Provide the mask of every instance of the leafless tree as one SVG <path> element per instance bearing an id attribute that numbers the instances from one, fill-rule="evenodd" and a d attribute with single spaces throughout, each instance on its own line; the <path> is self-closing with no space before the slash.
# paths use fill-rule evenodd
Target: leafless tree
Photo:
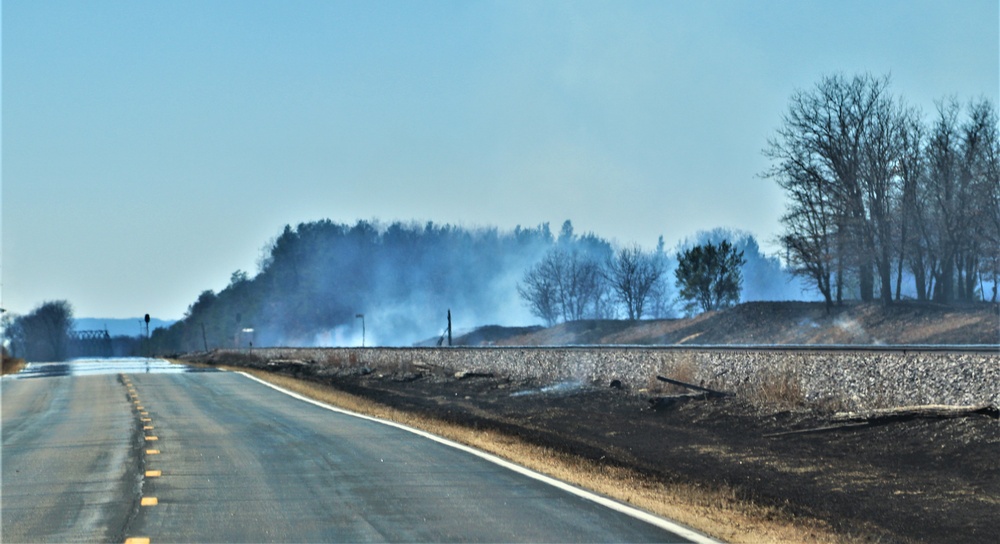
<path id="1" fill-rule="evenodd" d="M 561 273 L 559 269 L 560 264 L 557 259 L 552 259 L 547 256 L 537 265 L 528 270 L 517 287 L 518 293 L 528 306 L 532 314 L 544 320 L 547 326 L 551 326 L 558 322 L 560 314 L 558 287 L 556 279 Z"/>
<path id="2" fill-rule="evenodd" d="M 642 318 L 645 304 L 650 294 L 651 290 L 663 274 L 662 260 L 649 253 L 644 252 L 638 245 L 620 248 L 606 263 L 604 273 L 613 293 L 625 309 L 629 320 L 637 320 Z"/>
<path id="3" fill-rule="evenodd" d="M 893 98 L 883 90 L 873 101 L 869 121 L 866 125 L 862 150 L 862 168 L 860 179 L 862 189 L 865 220 L 863 226 L 864 245 L 870 254 L 877 274 L 880 298 L 884 304 L 892 303 L 892 266 L 898 244 L 896 232 L 899 225 L 896 214 L 901 186 L 899 175 L 899 165 L 902 157 L 904 120 L 903 110 Z"/>
<path id="4" fill-rule="evenodd" d="M 900 131 L 900 147 L 899 175 L 901 183 L 901 191 L 897 214 L 900 222 L 896 292 L 899 301 L 904 265 L 912 272 L 918 301 L 926 300 L 930 297 L 931 277 L 936 264 L 934 246 L 931 242 L 931 222 L 929 218 L 927 186 L 927 175 L 925 151 L 925 130 L 918 111 L 910 110 L 904 114 Z"/>
<path id="5" fill-rule="evenodd" d="M 599 263 L 586 257 L 578 251 L 572 251 L 568 253 L 561 253 L 560 257 L 564 263 L 563 269 L 564 273 L 560 281 L 563 316 L 566 321 L 584 319 L 590 317 L 596 317 L 598 306 L 604 290 L 604 281 Z"/>
<path id="6" fill-rule="evenodd" d="M 973 106 L 974 112 L 972 116 L 975 125 L 982 129 L 982 140 L 979 150 L 980 155 L 979 166 L 975 169 L 981 180 L 980 188 L 982 212 L 978 232 L 981 236 L 981 243 L 985 249 L 981 252 L 982 260 L 980 266 L 980 282 L 984 275 L 989 278 L 992 285 L 990 298 L 991 302 L 997 302 L 1000 285 L 1000 224 L 1000 123 L 995 107 L 983 100 Z"/>
<path id="7" fill-rule="evenodd" d="M 539 263 L 527 271 L 518 289 L 520 295 L 530 307 L 533 314 L 545 320 L 548 326 L 558 322 L 560 318 L 564 321 L 601 317 L 601 308 L 606 289 L 599 263 L 574 248 L 566 250 L 557 247 L 549 251 Z"/>
<path id="8" fill-rule="evenodd" d="M 998 214 L 995 195 L 1000 185 L 997 175 L 998 168 L 997 163 L 998 119 L 995 109 L 986 99 L 969 103 L 967 121 L 961 126 L 961 157 L 960 189 L 965 207 L 962 241 L 958 250 L 959 258 L 956 262 L 958 289 L 958 299 L 967 301 L 975 299 L 977 290 L 982 284 L 980 275 L 983 262 L 987 255 L 996 255 L 998 246 L 992 231 Z M 992 234 L 994 242 L 989 242 Z"/>
<path id="9" fill-rule="evenodd" d="M 824 298 L 828 309 L 833 305 L 833 285 L 831 281 L 835 266 L 839 261 L 835 251 L 836 224 L 829 193 L 824 188 L 825 182 L 821 177 L 812 175 L 805 169 L 791 168 L 780 183 L 791 195 L 789 208 L 781 219 L 787 232 L 780 238 L 786 249 L 788 262 L 794 273 L 809 278 Z"/>
<path id="10" fill-rule="evenodd" d="M 64 361 L 68 355 L 69 334 L 73 326 L 73 311 L 69 301 L 46 301 L 29 314 L 15 317 L 7 333 L 14 344 L 14 351 L 17 356 L 33 361 Z"/>
<path id="11" fill-rule="evenodd" d="M 997 114 L 994 106 L 986 100 L 970 103 L 964 122 L 957 99 L 938 102 L 937 117 L 927 130 L 916 111 L 907 109 L 888 90 L 888 79 L 863 75 L 848 79 L 841 76 L 824 77 L 812 90 L 795 92 L 780 128 L 764 152 L 774 163 L 765 176 L 774 179 L 789 195 L 782 239 L 790 263 L 798 273 L 811 279 L 829 304 L 841 302 L 846 284 L 856 281 L 861 301 L 873 300 L 876 290 L 885 305 L 893 300 L 892 265 L 896 265 L 895 298 L 901 299 L 904 264 L 912 271 L 918 298 L 945 302 L 974 299 L 983 288 L 983 275 L 1000 276 L 994 255 L 1000 233 L 997 170 Z"/>
<path id="12" fill-rule="evenodd" d="M 933 241 L 938 258 L 933 274 L 933 299 L 940 302 L 953 302 L 956 298 L 956 264 L 962 260 L 961 249 L 966 235 L 965 230 L 969 225 L 968 217 L 971 194 L 968 193 L 962 170 L 962 138 L 959 118 L 960 106 L 955 98 L 937 103 L 937 117 L 932 126 L 927 146 L 928 174 L 928 192 L 931 212 L 930 217 Z"/>

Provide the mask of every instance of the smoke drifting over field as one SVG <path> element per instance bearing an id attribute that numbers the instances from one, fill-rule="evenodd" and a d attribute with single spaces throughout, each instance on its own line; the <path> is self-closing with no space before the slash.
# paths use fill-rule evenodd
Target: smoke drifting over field
<path id="1" fill-rule="evenodd" d="M 491 228 L 467 229 L 446 225 L 395 222 L 387 225 L 362 220 L 351 226 L 326 220 L 286 227 L 264 249 L 257 276 L 252 278 L 239 271 L 233 274 L 229 286 L 218 294 L 206 290 L 190 308 L 185 319 L 163 335 L 167 347 L 182 350 L 253 344 L 260 346 L 320 346 L 407 345 L 441 335 L 447 326 L 447 311 L 453 312 L 453 330 L 491 323 L 524 324 L 535 322 L 518 297 L 516 285 L 525 271 L 555 242 L 547 224 L 504 232 Z M 250 334 L 236 332 L 252 329 Z"/>
<path id="2" fill-rule="evenodd" d="M 362 220 L 351 226 L 326 220 L 287 227 L 264 247 L 257 276 L 235 271 L 228 286 L 218 294 L 205 290 L 190 307 L 184 320 L 154 335 L 157 347 L 165 351 L 188 351 L 218 347 L 283 346 L 404 346 L 440 337 L 446 331 L 448 310 L 452 312 L 454 332 L 489 324 L 512 326 L 535 324 L 539 321 L 520 297 L 517 288 L 527 271 L 552 250 L 584 252 L 599 260 L 612 254 L 612 244 L 592 233 L 576 236 L 568 220 L 554 237 L 548 225 L 503 231 L 493 228 L 468 229 L 446 225 L 395 222 L 387 225 Z M 744 300 L 792 298 L 799 287 L 790 285 L 778 259 L 763 257 L 751 235 L 720 230 L 700 235 L 699 242 L 724 237 L 737 240 L 737 247 L 746 251 L 747 262 Z M 668 263 L 662 280 L 666 298 L 672 298 L 673 274 L 670 255 L 662 246 L 657 250 Z M 672 317 L 664 312 L 644 317 Z"/>

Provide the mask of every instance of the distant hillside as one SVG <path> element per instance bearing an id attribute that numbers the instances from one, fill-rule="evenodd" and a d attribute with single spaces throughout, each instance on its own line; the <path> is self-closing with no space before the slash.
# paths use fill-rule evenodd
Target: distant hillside
<path id="1" fill-rule="evenodd" d="M 577 321 L 512 335 L 494 327 L 475 330 L 475 338 L 460 338 L 456 343 L 476 345 L 492 342 L 499 345 L 636 344 L 640 345 L 789 344 L 1000 344 L 1000 305 L 985 303 L 958 307 L 904 302 L 885 308 L 877 304 L 849 304 L 827 313 L 822 303 L 791 302 L 750 302 L 722 311 L 706 313 L 693 318 L 634 322 L 622 321 Z"/>
<path id="2" fill-rule="evenodd" d="M 127 318 L 75 318 L 74 330 L 107 330 L 112 337 L 117 336 L 128 336 L 135 337 L 140 336 L 145 333 L 145 325 L 143 317 Z M 175 320 L 166 320 L 151 318 L 149 326 L 150 333 L 158 328 L 166 328 L 175 323 Z"/>

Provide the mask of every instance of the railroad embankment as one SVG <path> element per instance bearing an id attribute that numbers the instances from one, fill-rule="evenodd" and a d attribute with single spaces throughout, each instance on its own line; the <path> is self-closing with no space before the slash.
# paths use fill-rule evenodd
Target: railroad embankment
<path id="1" fill-rule="evenodd" d="M 980 403 L 1000 404 L 1000 353 L 991 349 L 944 351 L 925 349 L 830 350 L 826 349 L 777 350 L 728 348 L 592 347 L 532 348 L 276 348 L 248 350 L 220 350 L 198 358 L 204 361 L 260 367 L 288 366 L 296 368 L 296 373 L 321 377 L 379 373 L 403 380 L 423 377 L 486 374 L 518 381 L 533 381 L 541 384 L 572 383 L 605 387 L 616 380 L 627 390 L 645 393 L 662 387 L 655 377 L 660 375 L 734 394 L 759 404 L 807 405 L 851 410 L 925 404 L 962 405 Z"/>

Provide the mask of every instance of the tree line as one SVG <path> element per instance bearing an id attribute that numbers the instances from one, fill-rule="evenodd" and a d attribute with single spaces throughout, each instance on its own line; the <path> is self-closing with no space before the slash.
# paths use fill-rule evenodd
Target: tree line
<path id="1" fill-rule="evenodd" d="M 565 221 L 556 243 L 539 262 L 527 270 L 517 288 L 519 295 L 534 315 L 544 320 L 548 327 L 556 323 L 588 319 L 614 319 L 622 315 L 629 320 L 672 317 L 675 313 L 675 302 L 682 302 L 687 313 L 717 310 L 738 303 L 743 284 L 742 268 L 745 263 L 744 255 L 725 239 L 716 245 L 711 242 L 696 245 L 677 254 L 674 262 L 667 256 L 662 237 L 654 251 L 645 251 L 636 244 L 616 248 L 591 234 L 577 238 L 570 222 Z M 677 297 L 672 296 L 671 279 L 677 287 Z"/>
<path id="2" fill-rule="evenodd" d="M 889 78 L 866 74 L 849 77 L 835 75 L 822 78 L 813 88 L 794 93 L 780 126 L 764 151 L 773 166 L 763 175 L 774 180 L 788 196 L 781 240 L 793 271 L 809 280 L 830 307 L 852 297 L 889 304 L 904 297 L 904 276 L 912 279 L 912 297 L 944 303 L 964 302 L 985 298 L 985 283 L 989 282 L 992 300 L 996 302 L 1000 262 L 1000 142 L 996 107 L 987 99 L 970 100 L 964 107 L 955 97 L 938 100 L 932 120 L 891 92 Z"/>
<path id="3" fill-rule="evenodd" d="M 656 250 L 647 252 L 635 245 L 619 246 L 593 233 L 577 234 L 568 220 L 555 235 L 547 224 L 504 231 L 494 228 L 467 228 L 431 223 L 358 221 L 354 225 L 324 220 L 286 227 L 263 247 L 256 276 L 236 270 L 223 291 L 204 290 L 188 308 L 182 320 L 152 333 L 152 349 L 159 353 L 203 350 L 223 346 L 308 345 L 354 345 L 360 343 L 361 322 L 364 318 L 369 344 L 405 345 L 439 336 L 446 325 L 446 312 L 453 309 L 457 328 L 523 322 L 535 315 L 550 324 L 565 320 L 670 317 L 677 315 L 675 279 L 670 273 L 677 267 L 676 256 L 668 255 L 661 240 Z M 743 234 L 740 248 L 749 248 L 767 277 L 758 283 L 786 283 L 787 276 L 776 259 L 762 258 L 753 237 Z"/>
<path id="4" fill-rule="evenodd" d="M 112 336 L 107 330 L 75 330 L 74 310 L 72 304 L 65 300 L 45 301 L 24 316 L 4 312 L 2 323 L 5 351 L 16 357 L 30 361 L 45 362 L 56 362 L 79 357 L 125 357 L 148 356 L 150 352 L 145 338 L 120 334 Z"/>
<path id="5" fill-rule="evenodd" d="M 73 328 L 73 309 L 71 304 L 65 300 L 45 301 L 28 314 L 17 316 L 4 313 L 3 320 L 4 336 L 10 346 L 11 352 L 14 356 L 31 361 L 64 361 L 71 355 L 70 334 Z"/>
<path id="6" fill-rule="evenodd" d="M 555 240 L 547 224 L 504 231 L 494 228 L 464 228 L 433 223 L 357 221 L 354 225 L 325 220 L 289 226 L 264 246 L 255 277 L 241 271 L 233 272 L 228 286 L 220 292 L 204 291 L 188 309 L 183 319 L 170 327 L 153 332 L 153 342 L 163 351 L 185 351 L 232 345 L 322 345 L 360 343 L 361 319 L 365 320 L 369 340 L 387 345 L 401 345 L 439 335 L 446 322 L 446 311 L 455 309 L 457 323 L 480 323 L 507 322 L 510 314 L 524 311 L 510 300 L 520 273 Z"/>

